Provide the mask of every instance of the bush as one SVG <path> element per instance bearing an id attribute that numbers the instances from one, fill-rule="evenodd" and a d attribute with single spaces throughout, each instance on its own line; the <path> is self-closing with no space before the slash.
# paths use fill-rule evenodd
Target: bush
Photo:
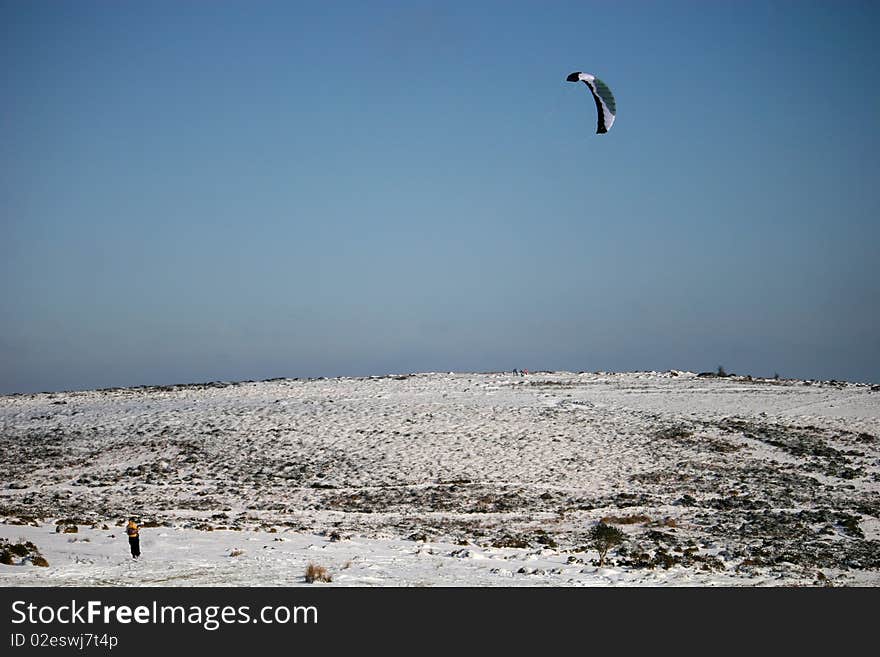
<path id="1" fill-rule="evenodd" d="M 12 544 L 8 546 L 8 549 L 14 554 L 20 557 L 24 557 L 28 555 L 30 551 L 29 547 L 22 542 L 16 544 Z"/>
<path id="2" fill-rule="evenodd" d="M 48 562 L 43 558 L 35 544 L 24 539 L 19 539 L 19 542 L 14 544 L 4 539 L 0 538 L 0 563 L 7 565 L 15 565 L 19 563 L 30 563 L 44 567 L 48 566 Z"/>
<path id="3" fill-rule="evenodd" d="M 530 547 L 529 542 L 522 537 L 512 536 L 507 534 L 497 539 L 492 543 L 492 547 L 499 548 L 509 548 L 526 549 Z"/>
<path id="4" fill-rule="evenodd" d="M 609 549 L 622 543 L 625 537 L 624 533 L 615 527 L 610 526 L 601 521 L 597 525 L 592 528 L 589 535 L 591 546 L 598 551 L 600 559 L 598 564 L 601 568 L 604 564 L 605 557 Z"/>
<path id="5" fill-rule="evenodd" d="M 309 563 L 306 569 L 305 576 L 305 580 L 307 583 L 322 582 L 332 582 L 332 577 L 327 570 L 327 569 L 322 566 L 317 565 L 313 563 Z"/>

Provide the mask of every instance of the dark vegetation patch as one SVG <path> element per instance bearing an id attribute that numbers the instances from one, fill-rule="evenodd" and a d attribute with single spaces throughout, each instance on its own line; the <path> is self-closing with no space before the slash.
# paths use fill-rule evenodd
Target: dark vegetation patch
<path id="1" fill-rule="evenodd" d="M 653 569 L 658 568 L 669 569 L 675 567 L 690 567 L 705 571 L 725 571 L 724 561 L 712 555 L 699 553 L 696 548 L 685 548 L 678 551 L 670 551 L 666 546 L 657 546 L 652 549 L 645 549 L 641 546 L 631 548 L 622 548 L 617 552 L 621 558 L 615 561 L 614 565 L 637 569 Z"/>
<path id="2" fill-rule="evenodd" d="M 658 430 L 654 434 L 654 438 L 662 440 L 675 440 L 677 441 L 686 440 L 692 437 L 694 432 L 693 432 L 692 428 L 681 425 L 675 425 Z"/>
<path id="3" fill-rule="evenodd" d="M 94 525 L 96 521 L 94 519 L 83 516 L 70 516 L 57 519 L 55 522 L 56 527 L 72 526 L 75 527 L 79 525 L 90 526 Z"/>
<path id="4" fill-rule="evenodd" d="M 20 515 L 22 516 L 8 518 L 5 524 L 22 526 L 26 525 L 30 526 L 39 527 L 41 518 L 39 519 L 26 515 Z M 3 515 L 3 510 L 0 510 L 0 515 Z"/>
<path id="5" fill-rule="evenodd" d="M 530 547 L 528 540 L 522 536 L 517 536 L 506 534 L 491 542 L 491 546 L 497 548 L 512 548 L 525 549 Z"/>
<path id="6" fill-rule="evenodd" d="M 660 531 L 653 529 L 633 537 L 615 551 L 618 558 L 613 561 L 613 565 L 637 569 L 653 569 L 657 568 L 668 569 L 675 567 L 695 568 L 705 571 L 720 571 L 725 569 L 724 562 L 716 556 L 703 552 L 693 538 L 681 539 L 673 533 L 676 530 Z"/>
<path id="7" fill-rule="evenodd" d="M 658 430 L 653 435 L 654 441 L 673 441 L 678 444 L 698 450 L 719 453 L 729 453 L 741 450 L 743 446 L 717 437 L 697 434 L 689 427 L 681 425 L 677 425 Z"/>
<path id="8" fill-rule="evenodd" d="M 814 478 L 798 471 L 792 466 L 785 466 L 759 461 L 745 461 L 740 464 L 716 463 L 689 460 L 680 462 L 673 468 L 666 468 L 634 475 L 629 479 L 636 484 L 652 486 L 656 494 L 664 497 L 666 502 L 681 506 L 705 506 L 718 509 L 784 507 L 823 503 L 833 507 L 838 496 L 833 487 L 824 485 Z"/>
<path id="9" fill-rule="evenodd" d="M 864 468 L 854 464 L 854 459 L 866 456 L 863 452 L 854 449 L 846 451 L 835 448 L 829 444 L 828 439 L 849 440 L 854 442 L 865 441 L 868 434 L 858 434 L 847 432 L 837 432 L 810 426 L 801 427 L 769 423 L 765 424 L 742 420 L 726 419 L 714 424 L 726 433 L 737 433 L 780 449 L 790 455 L 803 460 L 803 470 L 822 472 L 824 475 L 847 479 L 865 476 Z"/>
<path id="10" fill-rule="evenodd" d="M 862 569 L 873 570 L 880 569 L 880 541 L 864 539 L 858 516 L 829 509 L 814 509 L 795 512 L 778 510 L 748 511 L 725 514 L 697 515 L 694 521 L 703 526 L 714 536 L 725 536 L 731 539 L 726 550 L 727 559 L 741 559 L 740 567 L 757 566 L 783 567 L 787 564 L 812 568 Z"/>
<path id="11" fill-rule="evenodd" d="M 851 499 L 841 501 L 840 507 L 848 508 L 857 513 L 874 517 L 875 518 L 880 518 L 880 493 L 866 493 Z"/>
<path id="12" fill-rule="evenodd" d="M 114 387 L 98 389 L 95 391 L 107 395 L 123 396 L 138 395 L 142 395 L 145 393 L 165 393 L 183 391 L 201 391 L 213 389 L 220 389 L 237 386 L 248 383 L 253 383 L 253 381 L 230 382 L 212 381 L 214 382 L 189 383 L 166 385 L 125 387 Z"/>
<path id="13" fill-rule="evenodd" d="M 30 563 L 36 566 L 45 567 L 49 565 L 35 544 L 30 541 L 21 541 L 14 543 L 6 539 L 0 538 L 0 564 L 7 565 L 16 565 Z"/>
<path id="14" fill-rule="evenodd" d="M 558 546 L 557 542 L 545 531 L 540 529 L 533 532 L 533 540 L 538 544 L 547 548 L 557 548 Z"/>
<path id="15" fill-rule="evenodd" d="M 450 483 L 427 486 L 401 486 L 357 489 L 328 493 L 320 502 L 320 508 L 360 513 L 406 511 L 421 511 L 432 512 L 441 511 L 472 514 L 506 513 L 524 511 L 538 511 L 553 512 L 557 510 L 560 502 L 551 495 L 526 490 L 519 487 L 497 487 L 485 484 Z M 569 498 L 561 501 L 576 505 L 580 500 Z"/>
<path id="16" fill-rule="evenodd" d="M 530 387 L 557 389 L 572 389 L 586 385 L 582 383 L 568 381 L 540 380 L 529 380 L 516 385 L 524 385 Z"/>
<path id="17" fill-rule="evenodd" d="M 619 524 L 623 525 L 634 524 L 646 524 L 652 520 L 649 516 L 641 514 L 632 514 L 634 515 L 622 516 L 615 516 L 611 515 L 601 518 L 600 522 L 607 524 Z"/>

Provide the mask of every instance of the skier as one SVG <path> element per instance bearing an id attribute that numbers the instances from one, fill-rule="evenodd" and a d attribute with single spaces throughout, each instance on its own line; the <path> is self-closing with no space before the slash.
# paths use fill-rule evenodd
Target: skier
<path id="1" fill-rule="evenodd" d="M 139 538 L 139 528 L 134 517 L 131 517 L 126 527 L 126 532 L 128 536 L 131 553 L 133 559 L 137 559 L 140 555 Z"/>

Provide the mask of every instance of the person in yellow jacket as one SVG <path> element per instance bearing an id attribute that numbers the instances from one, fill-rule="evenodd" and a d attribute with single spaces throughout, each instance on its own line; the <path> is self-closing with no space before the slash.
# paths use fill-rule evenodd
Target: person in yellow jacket
<path id="1" fill-rule="evenodd" d="M 126 532 L 128 536 L 132 558 L 136 559 L 140 556 L 139 537 L 139 528 L 134 517 L 131 517 L 126 527 Z"/>

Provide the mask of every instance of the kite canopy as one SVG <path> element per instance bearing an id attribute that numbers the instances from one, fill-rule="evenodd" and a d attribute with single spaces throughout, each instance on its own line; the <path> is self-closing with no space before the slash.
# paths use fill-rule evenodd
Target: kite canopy
<path id="1" fill-rule="evenodd" d="M 565 79 L 570 82 L 584 82 L 590 90 L 594 98 L 597 109 L 598 119 L 597 134 L 602 134 L 607 132 L 612 126 L 615 120 L 616 112 L 616 104 L 613 96 L 610 90 L 606 84 L 592 74 L 580 72 L 573 72 Z"/>

